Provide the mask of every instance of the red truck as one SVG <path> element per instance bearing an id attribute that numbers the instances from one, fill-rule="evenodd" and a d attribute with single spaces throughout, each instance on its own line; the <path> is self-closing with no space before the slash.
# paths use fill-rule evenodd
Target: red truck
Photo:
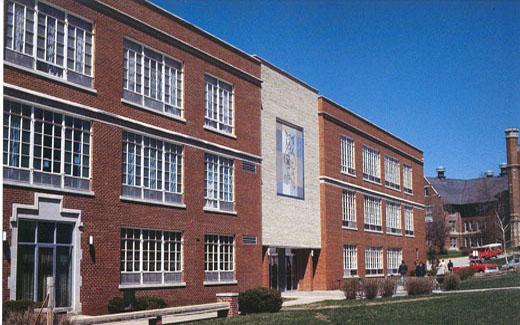
<path id="1" fill-rule="evenodd" d="M 502 245 L 498 243 L 494 243 L 496 244 L 491 244 L 483 245 L 474 249 L 468 256 L 471 259 L 487 259 L 496 258 L 503 252 L 502 247 Z"/>
<path id="2" fill-rule="evenodd" d="M 469 266 L 461 267 L 454 267 L 452 272 L 456 272 L 460 270 L 467 269 L 472 269 L 476 271 L 477 272 L 483 272 L 487 273 L 494 272 L 498 271 L 498 265 L 494 263 L 485 263 L 481 260 L 476 259 L 471 261 L 470 262 Z"/>

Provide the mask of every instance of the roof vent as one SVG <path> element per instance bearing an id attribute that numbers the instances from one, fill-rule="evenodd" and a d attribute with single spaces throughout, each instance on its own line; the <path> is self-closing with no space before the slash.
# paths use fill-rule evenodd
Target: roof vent
<path id="1" fill-rule="evenodd" d="M 494 172 L 491 170 L 486 170 L 484 173 L 484 177 L 492 177 L 494 176 Z"/>
<path id="2" fill-rule="evenodd" d="M 504 176 L 507 175 L 507 163 L 502 163 L 499 165 L 500 171 L 500 176 Z"/>
<path id="3" fill-rule="evenodd" d="M 447 178 L 445 176 L 445 171 L 446 171 L 444 167 L 442 166 L 440 166 L 436 168 L 437 176 L 439 179 L 443 179 Z"/>

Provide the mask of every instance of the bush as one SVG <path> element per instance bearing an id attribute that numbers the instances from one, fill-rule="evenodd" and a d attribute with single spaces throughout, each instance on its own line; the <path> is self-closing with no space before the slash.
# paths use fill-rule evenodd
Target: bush
<path id="1" fill-rule="evenodd" d="M 245 314 L 268 312 L 272 313 L 277 312 L 281 309 L 283 300 L 280 294 L 277 290 L 261 287 L 253 288 L 239 294 L 238 301 L 239 299 L 239 311 Z"/>
<path id="2" fill-rule="evenodd" d="M 346 279 L 344 282 L 342 289 L 344 293 L 346 299 L 356 299 L 358 290 L 359 290 L 359 280 L 357 279 Z"/>
<path id="3" fill-rule="evenodd" d="M 408 293 L 408 295 L 413 295 L 428 294 L 432 292 L 433 288 L 433 282 L 431 278 L 425 277 L 409 277 L 406 282 L 405 288 Z"/>
<path id="4" fill-rule="evenodd" d="M 397 282 L 396 281 L 395 279 L 391 278 L 387 278 L 385 279 L 384 279 L 381 285 L 381 293 L 382 297 L 386 298 L 388 297 L 392 297 L 395 291 Z"/>
<path id="5" fill-rule="evenodd" d="M 158 297 L 148 296 L 143 296 L 141 297 L 137 297 L 134 302 L 133 305 L 133 310 L 145 310 L 156 309 L 165 308 L 167 305 L 163 299 Z"/>
<path id="6" fill-rule="evenodd" d="M 458 274 L 454 273 L 449 273 L 444 276 L 443 285 L 443 289 L 449 291 L 458 289 L 460 285 L 461 281 L 461 280 Z"/>
<path id="7" fill-rule="evenodd" d="M 2 313 L 4 321 L 7 317 L 9 313 L 22 313 L 22 314 L 26 311 L 30 310 L 32 311 L 35 307 L 36 309 L 36 305 L 33 301 L 27 300 L 10 300 L 12 301 L 7 301 L 3 303 L 3 308 Z"/>
<path id="8" fill-rule="evenodd" d="M 459 276 L 461 280 L 462 281 L 463 281 L 473 276 L 476 272 L 475 270 L 467 268 L 463 268 L 465 269 L 461 269 L 456 272 Z"/>
<path id="9" fill-rule="evenodd" d="M 471 253 L 472 253 L 473 250 L 469 248 L 463 248 L 460 252 L 461 256 L 466 257 Z"/>
<path id="10" fill-rule="evenodd" d="M 110 299 L 107 306 L 108 312 L 109 313 L 111 314 L 116 313 L 120 313 L 125 311 L 124 305 L 124 301 L 122 297 L 114 297 Z"/>
<path id="11" fill-rule="evenodd" d="M 37 323 L 35 321 L 38 313 L 35 313 L 35 309 L 39 307 L 37 304 L 31 301 L 23 300 L 19 300 L 15 301 L 8 301 L 3 303 L 3 309 L 2 313 L 3 317 L 3 324 L 14 325 L 29 325 L 27 324 L 46 325 L 46 314 L 42 313 Z M 55 324 L 60 325 L 71 325 L 72 323 L 69 316 L 65 314 L 55 314 Z"/>
<path id="12" fill-rule="evenodd" d="M 370 279 L 366 278 L 364 279 L 363 280 L 363 292 L 366 299 L 373 299 L 377 297 L 379 291 L 380 285 L 380 280 L 378 279 Z"/>

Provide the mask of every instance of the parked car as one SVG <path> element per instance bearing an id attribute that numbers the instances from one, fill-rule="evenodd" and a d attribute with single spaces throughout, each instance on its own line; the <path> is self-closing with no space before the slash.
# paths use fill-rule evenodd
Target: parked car
<path id="1" fill-rule="evenodd" d="M 498 265 L 494 263 L 486 263 L 481 259 L 473 259 L 472 261 L 471 259 L 469 266 L 463 267 L 454 267 L 452 272 L 456 272 L 463 269 L 472 269 L 476 271 L 477 272 L 483 272 L 487 273 L 494 272 L 498 271 Z"/>
<path id="2" fill-rule="evenodd" d="M 473 250 L 468 256 L 470 260 L 479 259 L 486 259 L 497 258 L 503 252 L 502 245 L 499 243 L 495 243 L 493 244 L 489 244 L 474 248 Z"/>
<path id="3" fill-rule="evenodd" d="M 503 270 L 507 270 L 516 268 L 520 268 L 520 255 L 518 256 L 517 256 L 510 258 L 507 264 L 502 265 L 501 269 Z"/>

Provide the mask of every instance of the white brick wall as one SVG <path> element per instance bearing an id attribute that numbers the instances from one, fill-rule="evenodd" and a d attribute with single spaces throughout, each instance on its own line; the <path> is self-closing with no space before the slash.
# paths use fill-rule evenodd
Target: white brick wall
<path id="1" fill-rule="evenodd" d="M 320 248 L 320 203 L 319 170 L 318 127 L 317 102 L 318 95 L 268 66 L 262 64 L 262 155 L 263 159 L 262 166 L 262 233 L 264 246 L 277 246 L 299 248 Z M 286 197 L 277 195 L 276 186 L 276 122 L 277 118 L 303 128 L 304 142 L 304 200 Z"/>

